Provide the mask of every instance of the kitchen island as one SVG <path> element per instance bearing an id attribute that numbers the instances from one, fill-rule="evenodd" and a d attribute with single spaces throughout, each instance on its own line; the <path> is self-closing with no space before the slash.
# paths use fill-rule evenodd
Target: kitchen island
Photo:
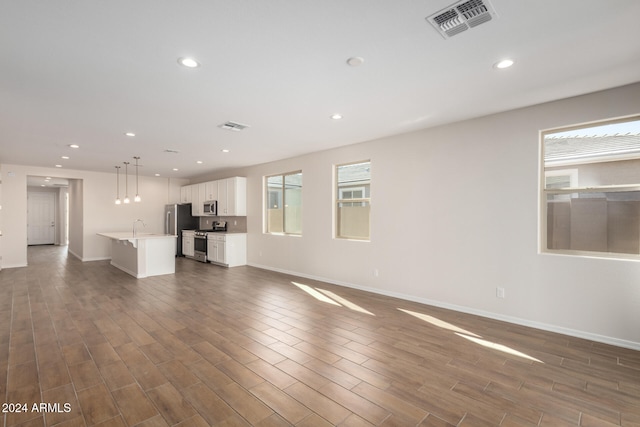
<path id="1" fill-rule="evenodd" d="M 175 273 L 176 235 L 140 233 L 120 232 L 104 232 L 97 235 L 111 239 L 111 265 L 137 278 Z"/>

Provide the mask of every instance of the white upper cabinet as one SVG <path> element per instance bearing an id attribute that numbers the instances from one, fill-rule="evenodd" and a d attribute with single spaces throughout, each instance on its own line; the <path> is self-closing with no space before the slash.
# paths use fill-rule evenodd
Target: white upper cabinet
<path id="1" fill-rule="evenodd" d="M 192 201 L 192 185 L 188 185 L 186 186 L 181 187 L 180 194 L 180 203 L 191 203 Z"/>
<path id="2" fill-rule="evenodd" d="M 205 198 L 205 183 L 196 184 L 192 185 L 192 216 L 204 216 L 203 207 L 203 203 L 206 199 Z"/>
<path id="3" fill-rule="evenodd" d="M 218 190 L 217 181 L 210 181 L 212 182 L 208 182 L 204 183 L 205 187 L 205 197 L 204 201 L 209 201 L 218 200 Z"/>
<path id="4" fill-rule="evenodd" d="M 217 188 L 218 196 L 217 203 L 218 201 L 217 208 L 217 212 L 219 216 L 228 215 L 227 198 L 227 179 L 217 181 Z"/>
<path id="5" fill-rule="evenodd" d="M 192 203 L 192 216 L 203 216 L 203 202 L 215 200 L 217 201 L 218 216 L 246 216 L 247 212 L 246 193 L 246 177 L 235 177 L 213 181 L 185 186 L 181 188 L 181 203 Z"/>
<path id="6" fill-rule="evenodd" d="M 247 207 L 246 206 L 246 178 L 242 177 L 234 177 L 218 181 L 218 216 L 246 216 Z"/>

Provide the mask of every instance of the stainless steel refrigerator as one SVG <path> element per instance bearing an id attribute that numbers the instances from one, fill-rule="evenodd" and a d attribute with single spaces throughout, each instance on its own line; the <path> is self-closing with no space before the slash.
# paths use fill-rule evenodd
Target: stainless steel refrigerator
<path id="1" fill-rule="evenodd" d="M 171 204 L 169 205 L 165 205 L 165 234 L 173 234 L 177 235 L 176 256 L 183 256 L 182 247 L 182 230 L 195 230 L 199 228 L 199 217 L 193 217 L 191 213 L 191 204 Z"/>

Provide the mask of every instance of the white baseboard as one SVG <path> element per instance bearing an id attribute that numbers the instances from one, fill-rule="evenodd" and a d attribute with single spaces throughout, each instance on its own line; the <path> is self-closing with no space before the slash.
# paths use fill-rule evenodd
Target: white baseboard
<path id="1" fill-rule="evenodd" d="M 68 247 L 67 252 L 76 258 L 82 261 L 82 257 L 77 254 L 74 252 L 69 248 Z"/>
<path id="2" fill-rule="evenodd" d="M 110 257 L 96 257 L 90 258 L 82 257 L 77 254 L 70 249 L 68 249 L 68 253 L 72 255 L 77 259 L 83 262 L 98 261 L 110 260 L 112 258 Z"/>
<path id="3" fill-rule="evenodd" d="M 249 263 L 250 266 L 258 268 L 310 279 L 391 297 L 424 304 L 459 312 L 470 314 L 501 321 L 565 335 L 635 350 L 640 350 L 640 342 L 635 342 L 563 327 L 511 316 L 502 315 L 500 314 L 457 305 L 395 292 L 362 286 L 346 282 L 334 280 L 329 278 L 276 268 L 259 264 Z"/>
<path id="4" fill-rule="evenodd" d="M 115 263 L 112 260 L 110 264 L 111 265 L 128 274 L 136 278 L 145 278 L 148 276 L 144 275 L 140 275 L 136 273 L 136 272 L 125 267 Z"/>
<path id="5" fill-rule="evenodd" d="M 102 261 L 111 260 L 111 257 L 95 257 L 91 258 L 82 258 L 81 261 L 85 262 L 98 261 Z"/>
<path id="6" fill-rule="evenodd" d="M 11 264 L 5 265 L 3 264 L 0 268 L 1 269 L 9 269 L 16 268 L 27 267 L 27 264 Z"/>

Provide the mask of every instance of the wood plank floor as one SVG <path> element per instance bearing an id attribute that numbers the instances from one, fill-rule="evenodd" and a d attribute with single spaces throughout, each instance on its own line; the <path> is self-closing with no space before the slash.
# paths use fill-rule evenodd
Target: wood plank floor
<path id="1" fill-rule="evenodd" d="M 67 255 L 63 247 L 31 247 L 28 267 L 0 271 L 0 395 L 4 396 L 3 419 L 5 426 L 244 426 L 332 426 L 412 426 L 575 426 L 640 425 L 640 352 L 536 330 L 248 267 L 226 269 L 178 258 L 176 274 L 136 280 L 102 261 L 83 263 Z"/>

